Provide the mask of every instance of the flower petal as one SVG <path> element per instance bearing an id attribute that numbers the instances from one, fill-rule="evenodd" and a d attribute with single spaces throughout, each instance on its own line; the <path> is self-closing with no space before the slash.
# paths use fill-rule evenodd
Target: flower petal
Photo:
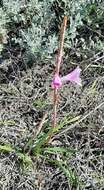
<path id="1" fill-rule="evenodd" d="M 54 76 L 53 80 L 51 84 L 51 85 L 53 89 L 56 88 L 60 88 L 62 84 L 61 79 L 57 73 L 54 75 Z"/>
<path id="2" fill-rule="evenodd" d="M 81 68 L 80 70 L 79 65 L 77 68 L 72 71 L 72 72 L 65 76 L 61 78 L 61 82 L 63 83 L 69 81 L 76 83 L 81 86 L 82 85 L 80 76 Z"/>

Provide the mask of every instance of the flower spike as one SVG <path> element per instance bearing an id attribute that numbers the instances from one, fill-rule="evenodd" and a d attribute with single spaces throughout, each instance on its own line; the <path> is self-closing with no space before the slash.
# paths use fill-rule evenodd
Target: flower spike
<path id="1" fill-rule="evenodd" d="M 81 69 L 80 70 L 79 66 L 67 75 L 60 78 L 60 76 L 56 73 L 54 76 L 53 80 L 51 84 L 53 89 L 57 88 L 57 89 L 61 87 L 63 83 L 70 81 L 70 82 L 78 84 L 80 86 L 82 86 L 80 75 Z"/>

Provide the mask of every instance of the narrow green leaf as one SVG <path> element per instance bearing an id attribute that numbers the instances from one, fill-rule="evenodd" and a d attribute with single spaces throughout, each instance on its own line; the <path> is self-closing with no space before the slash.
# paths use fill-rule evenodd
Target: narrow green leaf
<path id="1" fill-rule="evenodd" d="M 18 152 L 16 153 L 20 160 L 21 160 L 25 163 L 30 164 L 32 163 L 31 157 L 29 155 Z"/>
<path id="2" fill-rule="evenodd" d="M 66 165 L 65 164 L 63 161 L 59 160 L 51 160 L 49 159 L 48 161 L 55 165 L 59 167 L 67 178 L 70 184 L 75 188 L 79 190 L 80 189 L 79 185 L 79 181 L 77 176 L 76 175 L 74 171 L 71 171 L 73 170 Z"/>
<path id="3" fill-rule="evenodd" d="M 15 150 L 8 144 L 4 144 L 6 145 L 0 145 L 0 151 L 5 152 L 11 152 Z"/>
<path id="4" fill-rule="evenodd" d="M 65 153 L 70 154 L 68 153 L 73 154 L 75 151 L 72 149 L 61 147 L 46 147 L 48 148 L 44 148 L 44 152 L 49 153 L 54 153 L 52 154 L 59 153 Z"/>

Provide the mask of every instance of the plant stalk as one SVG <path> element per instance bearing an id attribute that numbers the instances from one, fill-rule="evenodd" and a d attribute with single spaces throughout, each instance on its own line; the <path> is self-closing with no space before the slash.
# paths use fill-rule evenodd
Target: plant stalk
<path id="1" fill-rule="evenodd" d="M 64 43 L 64 38 L 67 22 L 67 16 L 64 16 L 63 22 L 60 29 L 60 38 L 59 42 L 58 53 L 56 59 L 56 64 L 55 73 L 59 75 L 61 62 L 62 60 L 63 49 Z M 56 128 L 57 122 L 57 113 L 58 99 L 59 95 L 58 93 L 58 89 L 56 88 L 54 88 L 53 99 L 53 111 L 52 124 L 52 128 Z M 51 138 L 53 134 L 53 131 L 52 134 L 51 133 L 47 141 L 48 143 Z"/>

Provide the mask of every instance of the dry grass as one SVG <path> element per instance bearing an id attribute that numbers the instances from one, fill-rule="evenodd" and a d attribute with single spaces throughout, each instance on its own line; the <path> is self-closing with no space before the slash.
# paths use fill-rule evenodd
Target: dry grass
<path id="1" fill-rule="evenodd" d="M 78 121 L 68 123 L 55 135 L 50 143 L 51 146 L 68 147 L 76 150 L 75 154 L 65 157 L 64 163 L 75 172 L 78 177 L 79 183 L 81 187 L 79 189 L 84 190 L 90 189 L 91 190 L 104 190 L 104 76 L 103 78 L 104 71 L 103 67 L 99 68 L 92 67 L 95 61 L 96 65 L 100 65 L 104 64 L 104 59 L 100 60 L 100 56 L 98 53 L 97 57 L 93 58 L 88 65 L 87 61 L 81 64 L 83 85 L 82 89 L 71 84 L 64 86 L 60 95 L 60 103 L 58 113 L 59 117 L 59 121 L 61 121 L 66 117 L 70 119 L 80 115 Z M 25 69 L 27 70 L 18 72 L 13 68 L 11 73 L 8 73 L 8 65 L 6 70 L 1 64 L 0 68 L 1 77 L 0 90 L 0 140 L 1 144 L 5 143 L 9 143 L 15 147 L 24 148 L 29 139 L 36 134 L 37 128 L 46 110 L 49 114 L 48 122 L 50 121 L 50 117 L 52 105 L 50 95 L 50 89 L 49 87 L 51 78 L 52 70 L 47 63 L 42 65 L 33 63 L 35 64 L 31 69 Z M 57 166 L 49 163 L 44 155 L 33 158 L 33 167 L 28 167 L 28 169 L 24 166 L 13 152 L 7 153 L 0 152 L 0 189 L 3 190 L 36 190 L 40 189 L 55 190 L 64 190 L 78 189 L 78 188 L 71 184 L 63 171 Z M 59 160 L 62 159 L 62 154 L 57 153 L 50 158 Z M 64 73 L 72 66 L 68 62 L 64 66 Z M 7 81 L 9 76 L 9 82 Z"/>

